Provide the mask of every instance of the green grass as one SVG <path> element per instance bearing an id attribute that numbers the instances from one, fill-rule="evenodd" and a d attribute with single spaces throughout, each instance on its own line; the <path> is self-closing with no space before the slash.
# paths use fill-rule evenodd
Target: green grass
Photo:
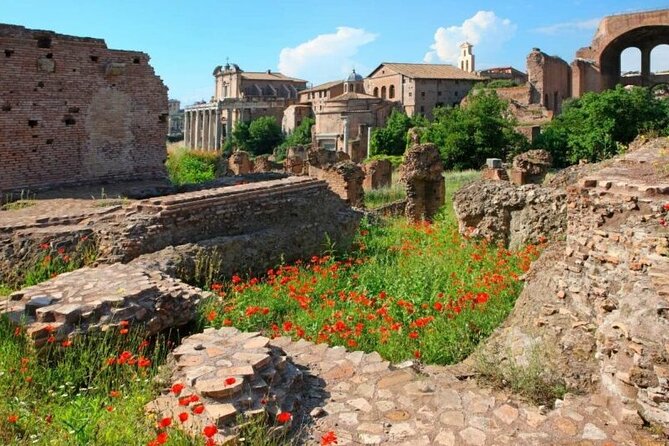
<path id="1" fill-rule="evenodd" d="M 402 200 L 407 196 L 403 185 L 396 183 L 388 187 L 367 191 L 365 192 L 364 199 L 365 207 L 369 209 L 377 208 L 395 201 Z"/>
<path id="2" fill-rule="evenodd" d="M 217 167 L 221 155 L 217 152 L 210 152 L 190 151 L 184 148 L 178 148 L 169 152 L 166 164 L 170 180 L 177 185 L 200 183 L 212 180 L 216 178 Z"/>

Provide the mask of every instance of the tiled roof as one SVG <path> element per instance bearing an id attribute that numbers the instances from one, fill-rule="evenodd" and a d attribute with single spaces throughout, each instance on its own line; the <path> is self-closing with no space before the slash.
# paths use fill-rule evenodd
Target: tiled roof
<path id="1" fill-rule="evenodd" d="M 382 63 L 367 77 L 370 77 L 384 66 L 398 73 L 411 78 L 424 79 L 447 79 L 470 80 L 484 80 L 475 73 L 470 73 L 451 65 L 443 64 L 422 64 L 400 63 Z"/>
<path id="2" fill-rule="evenodd" d="M 325 90 L 335 86 L 343 83 L 343 81 L 339 80 L 335 81 L 332 81 L 321 84 L 305 90 L 303 90 L 299 93 L 301 93 L 316 91 Z"/>
<path id="3" fill-rule="evenodd" d="M 380 98 L 371 95 L 355 92 L 349 92 L 330 99 L 327 101 L 341 101 L 355 99 L 374 99 L 379 100 Z"/>
<path id="4" fill-rule="evenodd" d="M 305 80 L 289 77 L 277 72 L 242 72 L 241 75 L 243 79 L 252 80 L 275 81 L 279 80 L 297 82 L 306 82 Z"/>

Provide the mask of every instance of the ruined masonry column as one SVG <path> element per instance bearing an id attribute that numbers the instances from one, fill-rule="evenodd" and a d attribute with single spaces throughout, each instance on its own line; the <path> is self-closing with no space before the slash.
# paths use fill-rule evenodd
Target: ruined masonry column
<path id="1" fill-rule="evenodd" d="M 213 118 L 214 120 L 213 110 L 209 108 L 208 113 L 208 150 L 211 150 L 210 151 L 214 149 L 213 134 L 214 125 Z"/>
<path id="2" fill-rule="evenodd" d="M 222 130 L 221 115 L 221 111 L 217 106 L 215 117 L 216 120 L 215 125 L 215 136 L 215 140 L 214 149 L 216 150 L 220 150 L 221 148 L 221 134 Z"/>
<path id="3" fill-rule="evenodd" d="M 209 149 L 209 137 L 210 119 L 209 110 L 203 110 L 204 120 L 203 118 L 204 123 L 203 130 L 203 150 L 208 151 Z"/>
<path id="4" fill-rule="evenodd" d="M 652 48 L 641 48 L 641 78 L 642 86 L 646 87 L 650 86 L 651 76 L 651 54 Z"/>
<path id="5" fill-rule="evenodd" d="M 195 116 L 195 122 L 194 131 L 195 129 L 194 140 L 193 149 L 197 150 L 199 148 L 200 140 L 200 118 L 199 114 L 200 114 L 199 110 L 194 110 Z"/>
<path id="6" fill-rule="evenodd" d="M 226 138 L 227 138 L 231 137 L 232 129 L 232 109 L 228 108 L 227 110 L 226 108 Z"/>
<path id="7" fill-rule="evenodd" d="M 183 128 L 184 134 L 184 144 L 187 149 L 189 146 L 189 132 L 190 128 L 189 121 L 189 112 L 185 110 L 184 115 L 184 130 Z"/>

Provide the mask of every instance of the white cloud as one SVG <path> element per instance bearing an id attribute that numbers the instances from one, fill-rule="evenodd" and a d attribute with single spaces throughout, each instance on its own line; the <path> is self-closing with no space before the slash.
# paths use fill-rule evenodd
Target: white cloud
<path id="1" fill-rule="evenodd" d="M 338 27 L 335 33 L 319 35 L 292 48 L 283 48 L 280 53 L 278 67 L 283 74 L 306 79 L 316 83 L 342 78 L 349 73 L 351 69 L 355 67 L 364 75 L 359 64 L 356 64 L 353 58 L 357 53 L 359 48 L 374 41 L 378 36 L 361 28 L 343 27 Z"/>
<path id="2" fill-rule="evenodd" d="M 589 20 L 578 21 L 564 22 L 542 27 L 536 28 L 532 31 L 552 36 L 567 32 L 582 31 L 592 31 L 596 30 L 602 18 L 587 19 Z"/>
<path id="3" fill-rule="evenodd" d="M 518 27 L 508 19 L 499 18 L 493 11 L 478 11 L 475 15 L 467 19 L 459 26 L 441 27 L 436 30 L 434 37 L 435 42 L 430 47 L 431 51 L 427 52 L 423 60 L 428 63 L 443 62 L 457 64 L 460 51 L 459 45 L 466 41 L 474 45 L 485 47 L 487 51 L 500 48 L 502 44 L 510 39 Z"/>

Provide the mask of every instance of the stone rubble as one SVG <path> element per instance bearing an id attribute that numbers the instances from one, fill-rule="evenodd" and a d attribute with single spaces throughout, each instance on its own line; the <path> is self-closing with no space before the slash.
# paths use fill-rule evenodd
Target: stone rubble
<path id="1" fill-rule="evenodd" d="M 68 273 L 64 273 L 43 283 L 12 293 L 7 300 L 0 303 L 0 314 L 5 313 L 13 322 L 23 324 L 29 337 L 38 348 L 45 345 L 52 334 L 52 342 L 60 342 L 74 336 L 116 328 L 124 321 L 130 325 L 141 325 L 148 335 L 156 334 L 167 329 L 184 325 L 194 319 L 196 305 L 207 293 L 183 283 L 157 271 L 147 271 L 130 265 L 115 264 L 91 268 L 84 268 Z"/>

